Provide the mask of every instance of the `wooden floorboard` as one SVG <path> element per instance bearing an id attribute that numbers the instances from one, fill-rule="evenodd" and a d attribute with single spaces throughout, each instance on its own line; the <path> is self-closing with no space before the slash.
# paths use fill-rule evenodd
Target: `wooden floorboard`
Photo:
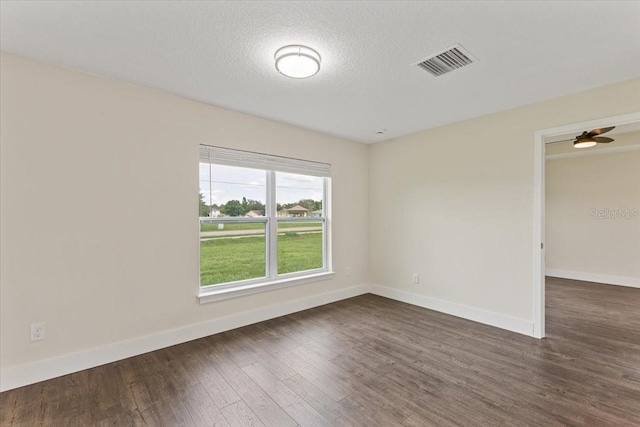
<path id="1" fill-rule="evenodd" d="M 275 426 L 470 426 L 587 425 L 640 426 L 640 290 L 563 279 L 547 278 L 547 339 L 538 340 L 377 296 L 364 295 L 21 388 L 0 394 L 0 426 Z"/>

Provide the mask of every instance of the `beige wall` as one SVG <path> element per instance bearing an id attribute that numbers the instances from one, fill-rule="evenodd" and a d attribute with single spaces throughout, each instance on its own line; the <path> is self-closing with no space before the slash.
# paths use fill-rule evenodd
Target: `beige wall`
<path id="1" fill-rule="evenodd" d="M 1 54 L 1 289 L 1 365 L 3 369 L 143 336 L 368 282 L 368 221 L 366 213 L 368 208 L 368 146 L 175 97 L 170 95 L 9 55 Z M 205 305 L 198 305 L 198 145 L 204 143 L 331 163 L 333 182 L 333 243 L 334 279 Z M 46 321 L 46 341 L 29 343 L 29 324 Z M 352 267 L 351 277 L 345 277 L 346 267 Z"/>
<path id="2" fill-rule="evenodd" d="M 370 269 L 372 282 L 387 287 L 533 322 L 533 231 L 534 131 L 605 117 L 640 111 L 640 78 L 455 124 L 414 134 L 372 146 L 370 152 Z M 412 273 L 420 273 L 420 285 L 411 284 Z"/>
<path id="3" fill-rule="evenodd" d="M 609 152 L 605 150 L 596 155 L 584 155 L 546 160 L 546 269 L 562 270 L 554 274 L 580 273 L 593 275 L 595 281 L 600 276 L 611 276 L 629 279 L 629 285 L 640 279 L 640 150 L 621 152 Z M 633 146 L 640 149 L 640 132 L 612 136 L 617 140 L 608 148 Z M 618 214 L 620 209 L 630 211 L 627 217 Z"/>

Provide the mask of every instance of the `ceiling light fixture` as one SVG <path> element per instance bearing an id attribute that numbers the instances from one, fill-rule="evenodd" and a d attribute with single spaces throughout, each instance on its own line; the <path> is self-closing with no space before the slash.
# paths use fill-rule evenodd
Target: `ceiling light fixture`
<path id="1" fill-rule="evenodd" d="M 315 75 L 320 69 L 321 58 L 318 52 L 308 47 L 300 45 L 288 45 L 277 50 L 275 54 L 275 67 L 281 74 L 293 78 L 306 78 Z"/>
<path id="2" fill-rule="evenodd" d="M 574 148 L 588 148 L 597 145 L 597 141 L 592 138 L 585 138 L 583 139 L 579 139 L 575 141 L 574 142 Z"/>

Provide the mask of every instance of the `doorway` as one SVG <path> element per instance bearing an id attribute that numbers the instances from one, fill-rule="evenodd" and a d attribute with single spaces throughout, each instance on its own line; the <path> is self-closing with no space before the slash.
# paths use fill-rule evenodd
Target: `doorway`
<path id="1" fill-rule="evenodd" d="M 545 273 L 546 269 L 545 260 L 545 156 L 547 144 L 554 142 L 559 137 L 569 134 L 577 135 L 586 129 L 592 129 L 610 126 L 620 126 L 640 122 L 640 112 L 627 114 L 578 123 L 537 131 L 534 135 L 534 215 L 533 240 L 534 245 L 533 298 L 534 327 L 533 336 L 537 338 L 545 338 Z"/>

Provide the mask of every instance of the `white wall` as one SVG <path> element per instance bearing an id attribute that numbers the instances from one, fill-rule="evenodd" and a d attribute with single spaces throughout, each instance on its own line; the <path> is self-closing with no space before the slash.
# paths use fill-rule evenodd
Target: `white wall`
<path id="1" fill-rule="evenodd" d="M 368 146 L 114 81 L 45 64 L 3 53 L 1 59 L 1 276 L 0 356 L 3 379 L 28 371 L 13 368 L 172 330 L 268 307 L 284 306 L 293 301 L 330 292 L 347 296 L 354 285 L 368 284 L 368 193 Z M 199 259 L 198 226 L 198 145 L 203 143 L 331 163 L 333 183 L 333 245 L 334 279 L 203 305 L 198 304 Z M 46 341 L 29 343 L 29 324 L 46 321 Z M 346 268 L 351 267 L 351 277 L 345 277 Z"/>
<path id="2" fill-rule="evenodd" d="M 534 131 L 605 117 L 640 111 L 640 78 L 418 133 L 372 146 L 370 152 L 370 259 L 371 279 L 379 293 L 416 301 L 426 306 L 439 307 L 493 324 L 526 333 L 533 333 L 533 219 Z M 421 284 L 413 285 L 411 280 L 413 272 L 421 274 Z"/>
<path id="3" fill-rule="evenodd" d="M 640 287 L 640 132 L 614 135 L 615 142 L 599 151 L 573 152 L 579 156 L 551 158 L 546 162 L 546 266 L 549 275 Z M 634 147 L 636 150 L 616 152 L 619 147 Z M 619 210 L 628 210 L 628 215 L 621 215 Z M 554 150 L 547 150 L 548 155 Z"/>

